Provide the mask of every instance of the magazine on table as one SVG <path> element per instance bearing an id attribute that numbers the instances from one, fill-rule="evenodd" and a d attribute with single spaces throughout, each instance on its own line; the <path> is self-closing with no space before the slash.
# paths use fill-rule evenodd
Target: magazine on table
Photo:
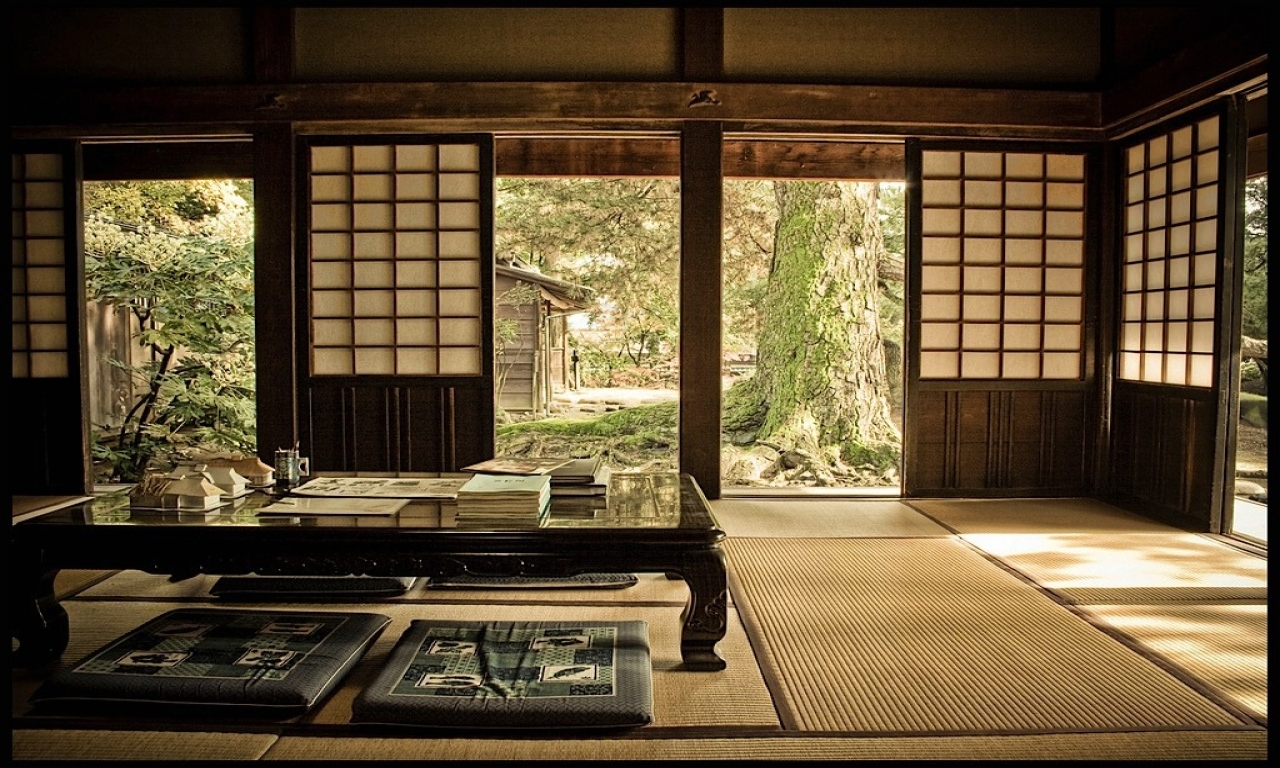
<path id="1" fill-rule="evenodd" d="M 421 478 L 326 477 L 317 477 L 290 491 L 291 495 L 304 496 L 384 498 L 415 499 L 456 499 L 459 490 L 470 478 L 465 477 Z"/>
<path id="2" fill-rule="evenodd" d="M 298 497 L 292 496 L 282 498 L 270 504 L 258 508 L 257 512 L 261 514 L 283 514 L 300 516 L 313 515 L 393 515 L 410 503 L 408 498 L 326 497 Z"/>

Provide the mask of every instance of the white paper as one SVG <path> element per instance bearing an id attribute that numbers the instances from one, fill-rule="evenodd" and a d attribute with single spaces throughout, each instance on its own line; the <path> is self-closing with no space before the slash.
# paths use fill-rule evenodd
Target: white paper
<path id="1" fill-rule="evenodd" d="M 393 515 L 409 503 L 409 499 L 401 499 L 313 497 L 285 497 L 271 504 L 259 508 L 257 513 L 299 515 Z"/>

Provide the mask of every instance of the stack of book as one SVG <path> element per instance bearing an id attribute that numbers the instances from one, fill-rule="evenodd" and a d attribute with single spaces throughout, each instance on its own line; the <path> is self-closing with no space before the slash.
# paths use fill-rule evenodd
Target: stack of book
<path id="1" fill-rule="evenodd" d="M 458 490 L 456 510 L 456 527 L 460 529 L 483 529 L 498 530 L 516 528 L 532 528 L 545 526 L 549 515 L 551 478 L 546 474 L 524 475 L 500 475 L 476 474 Z"/>
<path id="2" fill-rule="evenodd" d="M 556 497 L 573 496 L 606 496 L 610 471 L 610 467 L 604 464 L 600 456 L 593 457 L 576 459 L 561 467 L 551 470 L 551 494 Z"/>
<path id="3" fill-rule="evenodd" d="M 530 475 L 545 474 L 570 464 L 573 460 L 568 458 L 520 457 L 498 457 L 462 467 L 463 470 L 477 473 L 506 475 L 510 474 L 519 475 Z"/>

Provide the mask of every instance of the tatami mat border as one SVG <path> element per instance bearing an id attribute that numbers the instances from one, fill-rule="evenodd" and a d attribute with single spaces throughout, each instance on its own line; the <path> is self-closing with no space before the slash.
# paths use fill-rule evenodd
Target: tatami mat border
<path id="1" fill-rule="evenodd" d="M 1260 729 L 1244 731 L 1189 731 L 1114 734 L 1045 734 L 995 737 L 967 736 L 886 736 L 863 738 L 824 734 L 747 734 L 673 738 L 661 735 L 628 738 L 590 737 L 567 739 L 554 736 L 521 739 L 447 738 L 355 738 L 259 734 L 193 733 L 59 729 L 20 729 L 13 732 L 12 758 L 16 761 L 153 759 L 179 748 L 186 759 L 295 761 L 432 759 L 436 761 L 541 759 L 662 760 L 1096 760 L 1103 756 L 1112 760 L 1264 761 L 1268 756 L 1267 731 Z"/>

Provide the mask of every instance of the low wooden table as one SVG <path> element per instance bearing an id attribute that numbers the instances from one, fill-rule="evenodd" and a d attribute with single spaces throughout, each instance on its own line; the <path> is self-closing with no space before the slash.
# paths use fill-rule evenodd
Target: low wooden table
<path id="1" fill-rule="evenodd" d="M 36 517 L 11 526 L 11 627 L 19 646 L 12 657 L 19 666 L 36 666 L 59 656 L 68 647 L 69 619 L 54 593 L 54 580 L 60 569 L 135 569 L 157 574 L 366 575 L 448 577 L 464 575 L 561 577 L 597 572 L 657 572 L 686 581 L 690 595 L 682 617 L 681 652 L 685 669 L 711 671 L 726 667 L 716 647 L 727 631 L 727 578 L 721 531 L 700 488 L 690 476 L 673 473 L 615 473 L 603 506 L 563 496 L 553 500 L 549 524 L 538 529 L 472 530 L 441 527 L 437 502 L 413 503 L 391 517 L 258 515 L 257 508 L 273 499 L 257 492 L 211 512 L 130 510 L 122 498 L 100 498 Z"/>

